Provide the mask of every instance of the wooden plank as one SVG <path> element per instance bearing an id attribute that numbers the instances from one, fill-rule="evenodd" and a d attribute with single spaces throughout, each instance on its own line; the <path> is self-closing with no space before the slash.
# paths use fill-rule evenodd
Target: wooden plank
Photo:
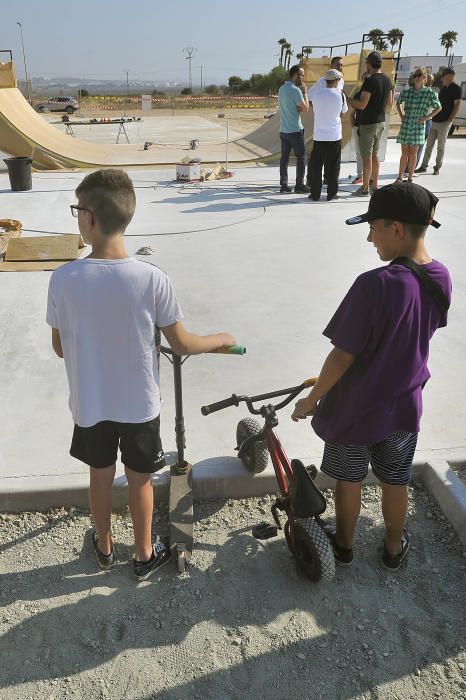
<path id="1" fill-rule="evenodd" d="M 27 261 L 23 262 L 17 261 L 0 263 L 0 272 L 15 272 L 44 271 L 52 271 L 71 261 L 67 260 L 63 261 Z"/>
<path id="2" fill-rule="evenodd" d="M 79 234 L 66 234 L 57 236 L 43 236 L 25 237 L 14 239 L 10 239 L 5 256 L 5 262 L 30 261 L 48 261 L 71 260 L 78 258 Z"/>
<path id="3" fill-rule="evenodd" d="M 0 258 L 4 255 L 8 246 L 8 243 L 11 238 L 19 238 L 21 235 L 21 230 L 20 229 L 16 230 L 9 230 L 4 233 L 0 234 Z"/>

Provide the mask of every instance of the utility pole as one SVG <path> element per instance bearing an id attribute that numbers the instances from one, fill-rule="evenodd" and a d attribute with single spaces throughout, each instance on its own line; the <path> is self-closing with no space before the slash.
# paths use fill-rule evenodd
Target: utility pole
<path id="1" fill-rule="evenodd" d="M 31 96 L 31 92 L 29 79 L 28 75 L 26 57 L 23 36 L 22 25 L 20 22 L 16 22 L 20 29 L 21 40 L 23 56 L 25 74 L 27 94 L 27 99 L 30 105 L 32 103 Z"/>
<path id="2" fill-rule="evenodd" d="M 127 114 L 128 105 L 129 97 L 129 72 L 130 71 L 126 70 L 126 89 L 125 106 L 124 115 L 126 118 Z"/>
<path id="3" fill-rule="evenodd" d="M 191 91 L 192 91 L 192 60 L 193 54 L 197 52 L 197 49 L 194 47 L 188 47 L 183 49 L 183 53 L 187 54 L 186 55 L 186 59 L 188 62 L 188 86 Z"/>
<path id="4" fill-rule="evenodd" d="M 202 95 L 203 89 L 203 67 L 201 64 L 200 69 L 200 91 Z"/>

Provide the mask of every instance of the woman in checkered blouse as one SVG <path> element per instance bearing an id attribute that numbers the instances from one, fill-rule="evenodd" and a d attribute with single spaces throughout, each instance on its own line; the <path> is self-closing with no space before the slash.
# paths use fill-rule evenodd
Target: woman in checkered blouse
<path id="1" fill-rule="evenodd" d="M 408 167 L 408 180 L 412 182 L 416 161 L 418 146 L 425 142 L 425 122 L 441 111 L 441 104 L 435 91 L 425 86 L 427 78 L 427 71 L 423 68 L 417 68 L 413 74 L 414 86 L 402 91 L 397 101 L 396 106 L 402 122 L 397 142 L 401 144 L 402 151 L 400 159 L 399 175 L 396 182 L 401 182 L 407 165 Z"/>

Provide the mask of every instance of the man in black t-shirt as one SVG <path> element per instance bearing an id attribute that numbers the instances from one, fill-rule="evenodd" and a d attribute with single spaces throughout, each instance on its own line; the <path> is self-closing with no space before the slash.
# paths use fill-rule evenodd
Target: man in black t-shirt
<path id="1" fill-rule="evenodd" d="M 454 82 L 455 72 L 453 68 L 445 68 L 441 77 L 442 83 L 442 87 L 439 92 L 439 98 L 442 109 L 437 115 L 433 117 L 431 130 L 427 139 L 424 157 L 421 166 L 415 172 L 420 173 L 426 172 L 427 168 L 433 149 L 436 140 L 438 140 L 436 162 L 433 171 L 433 175 L 438 175 L 443 162 L 446 140 L 453 121 L 460 107 L 462 95 L 460 86 Z"/>
<path id="2" fill-rule="evenodd" d="M 363 185 L 352 194 L 356 196 L 367 196 L 369 192 L 369 182 L 374 190 L 378 188 L 378 179 L 380 164 L 378 153 L 380 141 L 385 126 L 386 110 L 390 109 L 393 103 L 393 93 L 391 81 L 381 72 L 382 62 L 382 55 L 374 50 L 366 57 L 366 65 L 368 76 L 364 81 L 361 90 L 360 98 L 350 100 L 351 107 L 360 111 L 359 136 L 359 142 L 360 152 L 363 159 Z"/>

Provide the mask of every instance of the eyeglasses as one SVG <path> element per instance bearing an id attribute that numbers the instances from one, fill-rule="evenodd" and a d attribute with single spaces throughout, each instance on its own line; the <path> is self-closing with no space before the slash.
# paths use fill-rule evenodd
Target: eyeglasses
<path id="1" fill-rule="evenodd" d="M 87 211 L 91 213 L 94 213 L 90 209 L 78 206 L 79 205 L 70 205 L 70 207 L 71 213 L 74 218 L 78 218 L 79 212 L 80 211 Z"/>

